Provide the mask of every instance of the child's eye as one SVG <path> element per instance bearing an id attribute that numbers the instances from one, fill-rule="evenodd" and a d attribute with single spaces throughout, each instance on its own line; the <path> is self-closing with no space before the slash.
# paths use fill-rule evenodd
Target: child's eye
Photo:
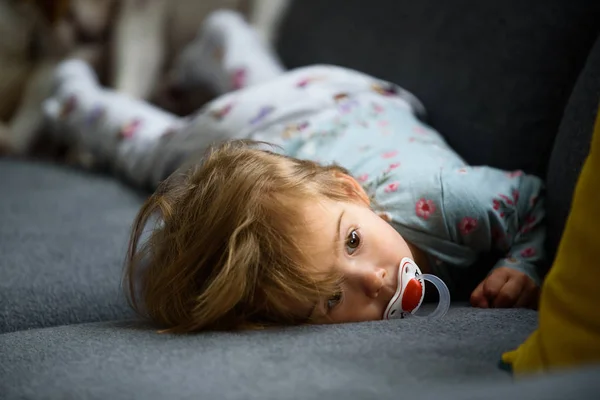
<path id="1" fill-rule="evenodd" d="M 359 247 L 361 243 L 361 239 L 359 234 L 357 230 L 352 230 L 347 237 L 346 240 L 345 244 L 347 253 L 350 255 L 354 254 L 354 253 Z"/>
<path id="2" fill-rule="evenodd" d="M 334 308 L 341 302 L 342 298 L 343 297 L 342 292 L 337 292 L 328 299 L 326 307 L 328 312 L 332 310 Z"/>

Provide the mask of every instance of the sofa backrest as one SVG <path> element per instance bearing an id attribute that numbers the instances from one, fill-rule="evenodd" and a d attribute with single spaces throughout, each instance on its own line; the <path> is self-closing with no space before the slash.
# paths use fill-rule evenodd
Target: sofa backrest
<path id="1" fill-rule="evenodd" d="M 546 181 L 547 191 L 547 199 L 546 203 L 548 232 L 547 249 L 550 256 L 554 258 L 570 208 L 575 185 L 585 159 L 588 153 L 595 120 L 599 111 L 600 95 L 600 36 L 599 36 L 576 83 L 564 112 L 548 165 Z"/>

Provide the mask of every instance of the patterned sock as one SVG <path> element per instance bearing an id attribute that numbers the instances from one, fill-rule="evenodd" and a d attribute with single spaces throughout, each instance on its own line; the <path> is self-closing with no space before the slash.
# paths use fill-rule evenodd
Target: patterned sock
<path id="1" fill-rule="evenodd" d="M 175 86 L 184 88 L 200 84 L 206 85 L 217 94 L 221 94 L 269 80 L 281 74 L 285 70 L 275 55 L 252 28 L 246 22 L 241 15 L 233 11 L 220 10 L 209 15 L 203 24 L 197 37 L 184 51 L 180 58 L 176 61 L 172 76 L 173 82 Z"/>

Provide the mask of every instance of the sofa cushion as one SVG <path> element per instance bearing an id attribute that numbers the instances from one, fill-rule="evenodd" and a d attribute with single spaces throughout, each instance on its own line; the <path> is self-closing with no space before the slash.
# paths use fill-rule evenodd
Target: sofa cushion
<path id="1" fill-rule="evenodd" d="M 46 164 L 0 159 L 0 166 L 0 282 L 0 332 L 65 324 L 131 317 L 132 312 L 124 300 L 120 286 L 121 271 L 127 244 L 129 227 L 142 198 L 113 179 Z"/>
<path id="2" fill-rule="evenodd" d="M 600 389 L 599 368 L 565 376 L 553 376 L 514 384 L 510 374 L 497 367 L 500 354 L 520 342 L 536 325 L 536 312 L 524 310 L 485 310 L 454 306 L 446 318 L 434 322 L 412 319 L 328 326 L 324 325 L 251 332 L 211 333 L 183 336 L 161 335 L 130 322 L 106 322 L 55 327 L 0 335 L 0 390 L 7 399 L 70 398 L 109 399 L 319 399 L 332 398 L 397 400 L 403 398 L 463 400 L 594 399 Z"/>
<path id="3" fill-rule="evenodd" d="M 282 23 L 277 48 L 286 66 L 294 67 L 315 63 L 332 63 L 354 68 L 399 84 L 412 92 L 422 100 L 429 112 L 429 122 L 445 136 L 453 147 L 472 164 L 486 164 L 505 169 L 520 169 L 544 177 L 548 160 L 564 108 L 575 81 L 600 30 L 600 3 L 596 0 L 553 0 L 455 1 L 447 7 L 437 0 L 376 0 L 366 3 L 362 0 L 295 0 L 291 5 Z"/>
<path id="4" fill-rule="evenodd" d="M 164 335 L 130 322 L 107 322 L 65 326 L 3 334 L 0 338 L 0 392 L 9 394 L 8 398 L 139 398 L 150 399 L 171 398 L 236 399 L 329 398 L 333 395 L 354 398 L 395 398 L 405 390 L 424 389 L 430 385 L 493 381 L 506 383 L 511 381 L 510 374 L 498 368 L 501 353 L 521 342 L 536 327 L 536 312 L 523 310 L 481 310 L 464 306 L 452 308 L 446 318 L 434 322 L 412 319 L 355 324 L 311 326 L 250 332 L 210 333 L 182 336 Z"/>

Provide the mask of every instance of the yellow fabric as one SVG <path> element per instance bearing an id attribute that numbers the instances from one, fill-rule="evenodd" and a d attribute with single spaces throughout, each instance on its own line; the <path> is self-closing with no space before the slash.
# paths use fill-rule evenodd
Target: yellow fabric
<path id="1" fill-rule="evenodd" d="M 556 369 L 562 369 L 589 364 L 600 363 L 600 109 L 592 138 L 591 149 L 578 180 L 570 213 L 555 261 L 542 287 L 539 311 L 539 325 L 537 330 L 516 350 L 503 354 L 503 361 L 511 365 L 516 376 Z"/>

